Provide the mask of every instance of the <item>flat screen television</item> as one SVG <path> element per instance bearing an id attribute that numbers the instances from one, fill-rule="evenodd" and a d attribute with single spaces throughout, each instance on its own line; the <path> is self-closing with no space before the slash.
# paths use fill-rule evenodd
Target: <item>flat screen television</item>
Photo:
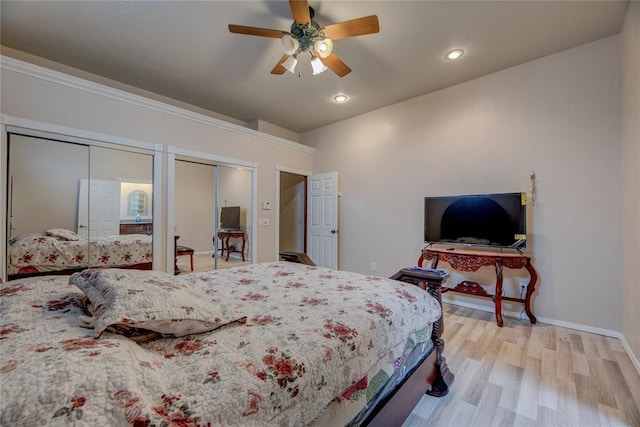
<path id="1" fill-rule="evenodd" d="M 220 217 L 220 225 L 222 229 L 239 230 L 240 228 L 240 206 L 235 206 L 233 207 L 222 207 Z"/>
<path id="2" fill-rule="evenodd" d="M 526 247 L 526 193 L 510 193 L 425 197 L 424 208 L 424 242 L 434 244 L 466 245 L 520 249 Z"/>

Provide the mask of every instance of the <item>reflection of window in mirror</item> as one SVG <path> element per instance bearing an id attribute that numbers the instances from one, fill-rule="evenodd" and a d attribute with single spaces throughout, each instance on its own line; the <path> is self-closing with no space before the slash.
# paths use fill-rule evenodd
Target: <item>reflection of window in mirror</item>
<path id="1" fill-rule="evenodd" d="M 128 215 L 131 216 L 138 216 L 136 215 L 145 216 L 148 214 L 147 203 L 147 194 L 143 191 L 139 190 L 135 190 L 129 194 L 128 203 Z"/>

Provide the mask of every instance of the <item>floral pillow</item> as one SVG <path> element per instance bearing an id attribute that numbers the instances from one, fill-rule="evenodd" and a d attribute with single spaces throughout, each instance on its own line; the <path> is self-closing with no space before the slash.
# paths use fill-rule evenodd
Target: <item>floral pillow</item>
<path id="1" fill-rule="evenodd" d="M 238 319 L 226 318 L 223 308 L 206 293 L 206 288 L 195 285 L 163 272 L 122 269 L 89 269 L 72 275 L 68 281 L 83 291 L 94 307 L 93 316 L 82 316 L 77 320 L 81 326 L 94 328 L 95 338 L 99 337 L 106 329 L 126 335 L 133 330 L 146 330 L 177 337 L 209 331 Z"/>
<path id="2" fill-rule="evenodd" d="M 61 240 L 76 241 L 80 240 L 80 236 L 74 232 L 70 230 L 59 228 L 52 228 L 44 231 L 44 234 L 53 237 L 57 238 Z"/>

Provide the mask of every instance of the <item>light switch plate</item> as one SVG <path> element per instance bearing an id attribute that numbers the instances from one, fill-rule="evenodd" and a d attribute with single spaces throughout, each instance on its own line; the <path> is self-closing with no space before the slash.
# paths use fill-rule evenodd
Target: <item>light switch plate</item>
<path id="1" fill-rule="evenodd" d="M 270 210 L 271 208 L 271 202 L 269 201 L 263 201 L 262 204 L 262 209 L 265 210 Z"/>

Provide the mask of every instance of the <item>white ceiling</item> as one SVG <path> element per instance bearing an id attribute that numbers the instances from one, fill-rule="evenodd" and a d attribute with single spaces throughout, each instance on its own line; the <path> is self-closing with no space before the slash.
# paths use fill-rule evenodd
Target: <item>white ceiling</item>
<path id="1" fill-rule="evenodd" d="M 311 0 L 316 22 L 322 26 L 373 14 L 379 17 L 380 33 L 335 41 L 334 52 L 354 70 L 342 79 L 329 70 L 313 77 L 307 54 L 299 61 L 297 69 L 302 74 L 271 75 L 270 71 L 283 54 L 278 39 L 228 33 L 228 23 L 289 31 L 292 20 L 288 2 L 279 1 L 1 1 L 0 5 L 1 44 L 12 48 L 247 122 L 260 119 L 296 132 L 302 132 L 443 88 L 620 32 L 628 4 L 624 1 L 361 1 Z M 445 60 L 443 54 L 454 46 L 465 49 L 464 57 L 455 62 Z M 332 97 L 339 92 L 348 95 L 351 101 L 342 105 L 333 104 Z"/>

